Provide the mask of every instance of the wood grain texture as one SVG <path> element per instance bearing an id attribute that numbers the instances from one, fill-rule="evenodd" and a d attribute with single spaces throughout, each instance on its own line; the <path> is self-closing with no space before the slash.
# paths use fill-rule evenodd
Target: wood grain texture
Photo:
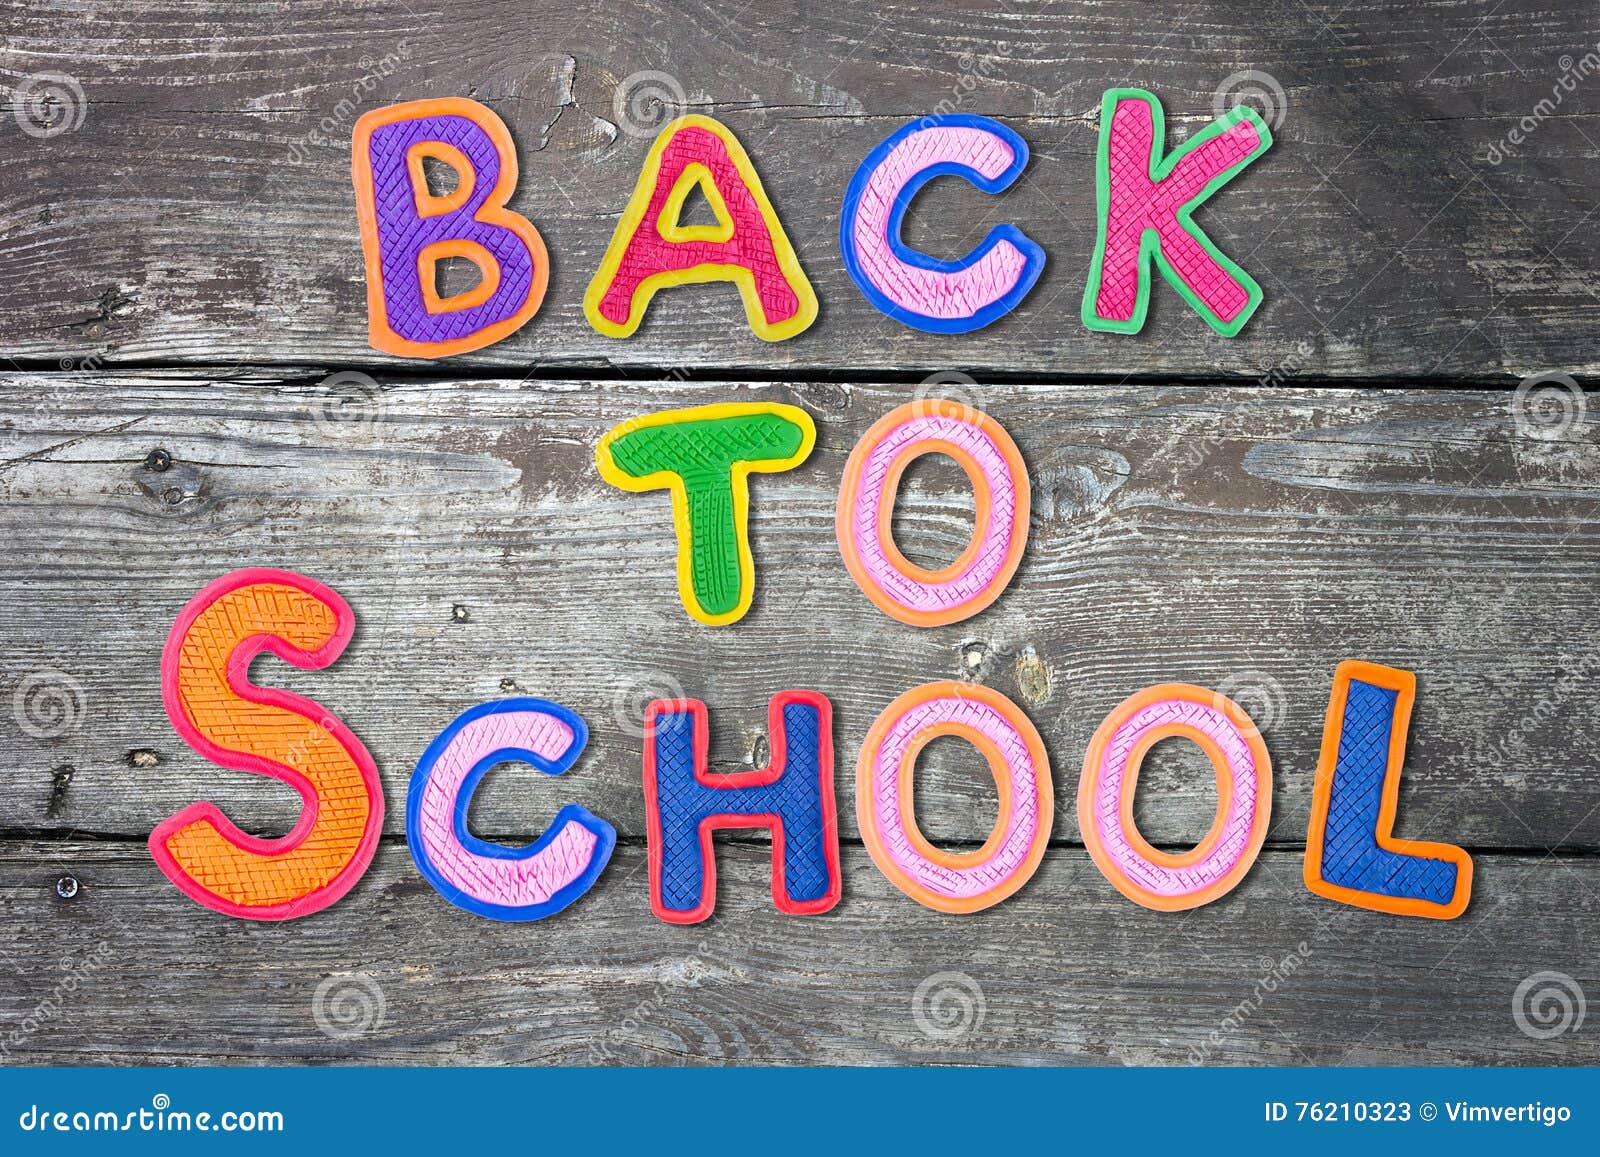
<path id="1" fill-rule="evenodd" d="M 513 206 L 538 224 L 553 251 L 554 272 L 543 313 L 516 337 L 453 364 L 555 375 L 579 367 L 677 367 L 686 374 L 909 376 L 953 368 L 981 376 L 1200 376 L 1504 381 L 1551 369 L 1594 371 L 1600 191 L 1594 85 L 1560 83 L 1600 38 L 1600 11 L 1579 1 L 1258 4 L 1242 0 L 1161 8 L 1133 0 L 1100 3 L 727 4 L 721 0 L 627 0 L 611 5 L 475 0 L 250 5 L 132 0 L 110 12 L 81 0 L 45 7 L 7 0 L 0 63 L 10 110 L 34 117 L 28 78 L 50 71 L 73 76 L 86 100 L 78 128 L 46 138 L 8 137 L 8 178 L 0 189 L 0 352 L 35 364 L 383 362 L 366 347 L 363 284 L 348 167 L 351 127 L 362 110 L 423 96 L 470 95 L 494 108 L 518 140 L 524 174 Z M 1089 333 L 1076 320 L 1093 238 L 1093 153 L 1099 97 L 1108 86 L 1141 85 L 1162 96 L 1175 135 L 1207 124 L 1247 69 L 1272 77 L 1277 146 L 1202 214 L 1206 228 L 1266 286 L 1267 303 L 1239 340 L 1218 339 L 1165 288 L 1139 338 Z M 592 332 L 579 305 L 658 124 L 689 109 L 723 118 L 748 145 L 824 303 L 821 321 L 800 339 L 769 347 L 748 332 L 731 286 L 664 294 L 635 341 L 615 342 Z M 997 222 L 1014 221 L 1049 251 L 1044 279 L 1014 316 L 981 334 L 947 338 L 910 331 L 876 314 L 847 280 L 837 250 L 839 200 L 859 159 L 908 118 L 950 109 L 1001 117 L 1029 139 L 1034 159 L 1022 184 L 998 200 L 942 180 L 918 199 L 909 240 L 943 257 L 963 253 Z M 1522 146 L 1501 148 L 1528 116 L 1535 122 Z"/>
<path id="2" fill-rule="evenodd" d="M 1594 373 L 1600 178 L 1594 80 L 1560 87 L 1600 39 L 1600 12 L 1575 0 L 1259 3 L 745 4 L 705 0 L 208 3 L 1 4 L 0 87 L 8 164 L 0 200 L 0 568 L 0 1063 L 354 1061 L 373 1063 L 1600 1063 L 1594 1034 L 1529 1035 L 1512 1012 L 1519 983 L 1547 970 L 1599 992 L 1600 724 L 1587 693 L 1600 662 L 1600 425 L 1579 394 L 1552 392 L 1556 421 L 1505 387 L 1534 372 Z M 385 778 L 389 832 L 370 872 L 340 905 L 287 926 L 231 921 L 199 908 L 163 880 L 141 842 L 158 820 L 201 798 L 262 835 L 288 830 L 299 801 L 281 785 L 208 765 L 175 737 L 160 705 L 158 653 L 177 611 L 207 580 L 241 565 L 286 565 L 338 588 L 360 621 L 348 654 L 321 673 L 262 659 L 253 676 L 325 703 L 369 744 Z M 555 263 L 545 309 L 513 339 L 439 367 L 370 351 L 348 157 L 352 123 L 368 107 L 445 94 L 479 98 L 508 122 L 522 158 L 516 207 L 542 229 Z M 945 677 L 984 682 L 1017 700 L 1041 729 L 1054 765 L 1058 823 L 1040 874 L 1011 901 L 971 919 L 936 915 L 896 893 L 860 848 L 854 812 L 854 755 L 875 715 L 907 687 Z M 1269 847 L 1239 890 L 1192 914 L 1145 912 L 1112 891 L 1083 852 L 1072 806 L 1083 748 L 1103 714 L 1132 691 L 1171 679 L 1229 691 L 1260 721 L 1276 770 Z M 915 395 L 974 401 L 1008 426 L 1032 468 L 1030 548 L 1008 594 L 969 623 L 920 632 L 886 619 L 854 588 L 832 542 L 835 491 L 849 448 L 874 419 Z M 845 900 L 825 918 L 783 918 L 768 898 L 768 846 L 750 833 L 719 842 L 719 915 L 694 929 L 663 925 L 647 909 L 638 720 L 650 698 L 688 693 L 710 704 L 716 768 L 763 763 L 767 696 L 795 685 L 826 691 L 835 705 Z M 1264 283 L 1268 301 L 1238 340 L 1218 339 L 1164 287 L 1139 337 L 1091 334 L 1076 319 L 1092 242 L 1094 121 L 1104 88 L 1137 84 L 1161 96 L 1175 140 L 1210 122 L 1244 71 L 1266 73 L 1276 147 L 1200 215 L 1217 242 Z M 659 124 L 686 110 L 722 118 L 750 150 L 823 302 L 818 325 L 791 343 L 760 343 L 728 286 L 662 294 L 636 339 L 616 343 L 591 331 L 578 306 Z M 509 693 L 548 696 L 590 720 L 591 749 L 561 782 L 505 766 L 482 785 L 470 821 L 486 837 L 526 842 L 571 800 L 619 828 L 618 853 L 592 896 L 550 923 L 503 927 L 450 908 L 414 871 L 400 832 L 405 784 L 424 745 L 463 709 Z M 904 121 L 937 109 L 1001 117 L 1031 142 L 1028 176 L 1000 199 L 940 180 L 918 197 L 907 237 L 937 256 L 957 256 L 1002 220 L 1018 224 L 1050 254 L 1044 279 L 1018 312 L 990 330 L 957 338 L 911 332 L 870 309 L 838 261 L 838 204 L 857 161 Z M 1473 849 L 1476 897 L 1458 923 L 1398 919 L 1318 900 L 1299 881 L 1312 777 L 1333 666 L 1353 656 L 1419 672 L 1400 830 Z M 820 427 L 810 463 L 755 482 L 756 605 L 737 630 L 702 628 L 677 606 L 665 500 L 607 489 L 591 465 L 600 432 L 645 410 L 763 397 L 806 406 Z M 996 789 L 969 749 L 940 740 L 919 764 L 917 817 L 933 840 L 972 847 L 990 831 Z M 1193 746 L 1166 743 L 1141 775 L 1137 820 L 1157 846 L 1185 847 L 1211 822 L 1215 781 Z M 895 532 L 917 562 L 953 559 L 967 539 L 972 502 L 960 471 L 932 460 L 908 473 Z M 69 74 L 70 132 L 39 135 L 41 73 Z"/>
<path id="3" fill-rule="evenodd" d="M 588 755 L 560 785 L 515 767 L 489 777 L 472 814 L 480 833 L 525 841 L 569 798 L 603 814 L 627 836 L 643 834 L 639 721 L 650 698 L 692 694 L 711 705 L 715 765 L 727 771 L 765 761 L 766 698 L 786 686 L 822 689 L 835 703 L 843 833 L 854 837 L 854 757 L 871 721 L 900 692 L 931 679 L 966 678 L 995 686 L 1029 711 L 1049 746 L 1058 792 L 1056 838 L 1077 839 L 1072 804 L 1083 751 L 1096 724 L 1122 698 L 1152 683 L 1186 680 L 1230 693 L 1258 718 L 1276 766 L 1272 845 L 1300 845 L 1333 667 L 1349 657 L 1414 669 L 1421 685 L 1402 800 L 1402 831 L 1488 849 L 1600 849 L 1600 727 L 1586 696 L 1600 649 L 1597 421 L 1587 415 L 1553 440 L 1522 432 L 1507 394 L 1489 391 L 994 386 L 974 395 L 1015 436 L 1030 467 L 1035 501 L 1028 553 L 1009 591 L 981 617 L 948 627 L 914 631 L 877 612 L 851 583 L 833 539 L 835 493 L 849 449 L 869 425 L 910 393 L 909 387 L 648 383 L 394 382 L 368 395 L 317 379 L 258 374 L 217 381 L 177 374 L 16 376 L 3 384 L 8 431 L 0 480 L 0 618 L 7 641 L 0 678 L 17 724 L 0 738 L 0 830 L 136 838 L 194 798 L 210 798 L 250 831 L 286 832 L 299 798 L 261 777 L 213 769 L 174 736 L 160 706 L 158 654 L 180 606 L 211 578 L 243 565 L 282 565 L 330 583 L 356 609 L 357 638 L 332 669 L 306 673 L 263 658 L 253 675 L 323 702 L 372 747 L 390 796 L 389 832 L 402 831 L 400 800 L 418 754 L 459 711 L 513 692 L 553 698 L 585 715 L 594 735 Z M 643 411 L 760 397 L 805 405 L 819 421 L 818 449 L 803 468 L 754 481 L 755 609 L 733 630 L 701 627 L 678 606 L 666 497 L 620 493 L 597 478 L 591 448 L 609 425 Z M 1216 783 L 1196 747 L 1165 743 L 1141 780 L 1139 822 L 1157 844 L 1189 844 L 1210 824 Z M 918 812 L 934 838 L 981 843 L 994 820 L 994 784 L 962 744 L 940 741 L 926 758 Z M 901 498 L 897 533 L 914 558 L 954 558 L 970 533 L 971 490 L 954 467 L 913 472 Z"/>
<path id="4" fill-rule="evenodd" d="M 341 904 L 304 920 L 274 926 L 237 921 L 200 909 L 167 884 L 138 847 L 55 842 L 0 844 L 0 914 L 12 928 L 0 957 L 0 1056 L 12 1063 L 246 1063 L 337 1060 L 370 1063 L 871 1063 L 1596 1064 L 1598 1037 L 1584 1030 L 1536 1040 L 1517 1028 L 1512 993 L 1535 970 L 1561 971 L 1594 988 L 1593 932 L 1600 917 L 1596 860 L 1493 856 L 1481 866 L 1474 904 L 1458 923 L 1412 920 L 1359 911 L 1312 897 L 1300 884 L 1298 855 L 1269 851 L 1237 892 L 1192 914 L 1142 910 L 1112 891 L 1081 850 L 1052 850 L 1033 881 L 1003 905 L 969 918 L 931 913 L 897 893 L 855 846 L 844 849 L 845 899 L 831 915 L 785 918 L 770 903 L 766 849 L 722 845 L 719 912 L 699 927 L 671 927 L 649 916 L 641 848 L 626 843 L 593 893 L 568 913 L 538 925 L 497 925 L 449 907 L 417 876 L 400 844 L 386 841 L 368 875 Z M 71 901 L 56 894 L 63 875 L 79 885 Z"/>

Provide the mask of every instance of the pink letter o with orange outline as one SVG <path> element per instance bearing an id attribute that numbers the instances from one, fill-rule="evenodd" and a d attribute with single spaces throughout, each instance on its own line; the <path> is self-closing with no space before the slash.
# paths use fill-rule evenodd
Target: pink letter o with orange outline
<path id="1" fill-rule="evenodd" d="M 906 692 L 889 705 L 871 727 L 858 758 L 857 793 L 858 822 L 866 846 L 875 864 L 901 891 L 929 908 L 952 913 L 976 912 L 1007 899 L 1034 875 L 1044 853 L 1053 823 L 1054 799 L 1048 756 L 1038 733 L 1021 709 L 997 691 L 978 685 L 946 681 L 927 684 Z M 999 791 L 999 813 L 993 832 L 981 849 L 960 855 L 933 848 L 918 828 L 913 812 L 913 779 L 917 755 L 928 742 L 941 735 L 955 735 L 973 744 L 986 757 Z"/>
<path id="2" fill-rule="evenodd" d="M 910 402 L 893 410 L 873 426 L 852 449 L 841 483 L 836 510 L 836 535 L 848 571 L 870 600 L 893 619 L 924 628 L 962 621 L 984 610 L 1002 594 L 1019 565 L 1029 532 L 1030 490 L 1026 466 L 1013 440 L 998 422 L 970 406 L 944 400 Z M 972 537 L 962 555 L 948 567 L 934 572 L 911 564 L 894 543 L 892 531 L 894 500 L 903 472 L 914 459 L 928 453 L 945 453 L 963 467 L 974 487 L 976 515 Z"/>
<path id="3" fill-rule="evenodd" d="M 1253 865 L 1264 841 L 1271 810 L 1272 777 L 1270 761 L 1259 731 L 1246 712 L 1226 696 L 1188 684 L 1167 684 L 1149 687 L 1120 703 L 1097 728 L 1086 753 L 1078 794 L 1079 824 L 1087 849 L 1105 877 L 1129 899 L 1149 908 L 1173 912 L 1202 906 L 1233 890 Z M 1178 856 L 1156 850 L 1139 833 L 1132 815 L 1139 768 L 1149 749 L 1162 739 L 1178 736 L 1192 740 L 1207 754 L 1218 776 L 1218 808 L 1210 830 L 1195 848 Z"/>

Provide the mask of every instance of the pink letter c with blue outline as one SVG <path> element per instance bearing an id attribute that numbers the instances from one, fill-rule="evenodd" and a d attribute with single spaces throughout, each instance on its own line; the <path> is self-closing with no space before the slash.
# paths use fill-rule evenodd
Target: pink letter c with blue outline
<path id="1" fill-rule="evenodd" d="M 536 698 L 512 698 L 482 704 L 463 713 L 436 738 L 423 755 L 408 787 L 407 836 L 412 857 L 422 875 L 453 905 L 499 922 L 525 922 L 547 918 L 572 904 L 594 885 L 613 852 L 617 834 L 611 825 L 578 805 L 563 806 L 544 835 L 529 847 L 509 847 L 479 839 L 468 832 L 466 818 L 473 789 L 494 765 L 508 761 L 524 761 L 548 775 L 561 775 L 576 762 L 587 744 L 588 730 L 582 718 L 567 708 Z"/>
<path id="2" fill-rule="evenodd" d="M 1011 185 L 1027 166 L 1028 146 L 1020 135 L 991 118 L 965 114 L 936 114 L 904 126 L 876 147 L 858 168 L 847 189 L 840 224 L 841 253 L 848 272 L 868 300 L 883 313 L 915 329 L 938 333 L 963 333 L 986 327 L 1014 309 L 1038 281 L 1046 259 L 1042 249 L 1012 224 L 998 225 L 966 256 L 954 261 L 936 259 L 907 246 L 900 236 L 906 212 L 921 187 L 940 175 L 958 175 L 985 193 L 999 193 Z"/>
<path id="3" fill-rule="evenodd" d="M 1081 310 L 1083 324 L 1093 330 L 1135 334 L 1142 328 L 1148 308 L 1152 261 L 1178 293 L 1222 336 L 1235 336 L 1260 304 L 1263 294 L 1257 282 L 1223 254 L 1190 218 L 1194 210 L 1271 147 L 1271 131 L 1255 111 L 1241 104 L 1165 156 L 1164 116 L 1158 98 L 1140 89 L 1111 89 L 1103 95 L 1096 176 L 1099 214 L 1097 244 Z"/>

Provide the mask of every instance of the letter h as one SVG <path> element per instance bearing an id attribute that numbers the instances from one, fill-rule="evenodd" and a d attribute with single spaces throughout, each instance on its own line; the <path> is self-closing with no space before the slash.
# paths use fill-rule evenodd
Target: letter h
<path id="1" fill-rule="evenodd" d="M 644 768 L 651 905 L 657 917 L 672 923 L 698 923 L 713 913 L 716 895 L 716 866 L 711 834 L 718 828 L 768 828 L 772 837 L 772 895 L 779 910 L 793 914 L 817 914 L 835 907 L 841 895 L 833 769 L 831 703 L 819 692 L 790 690 L 778 693 L 769 703 L 770 766 L 748 772 L 721 774 L 707 772 L 708 716 L 705 704 L 696 700 L 656 700 L 649 705 L 644 716 Z"/>

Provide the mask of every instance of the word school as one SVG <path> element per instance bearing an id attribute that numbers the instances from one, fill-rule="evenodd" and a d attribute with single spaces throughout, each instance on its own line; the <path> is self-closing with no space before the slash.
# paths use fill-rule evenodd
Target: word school
<path id="1" fill-rule="evenodd" d="M 369 342 L 376 349 L 404 357 L 437 358 L 485 347 L 514 333 L 538 312 L 549 282 L 549 253 L 534 223 L 505 207 L 517 183 L 517 152 L 505 124 L 487 107 L 462 97 L 407 102 L 366 113 L 357 123 L 352 138 L 352 170 L 366 269 Z M 655 141 L 582 304 L 590 324 L 603 335 L 626 339 L 638 329 L 654 295 L 663 288 L 724 280 L 738 286 L 750 327 L 763 339 L 779 342 L 805 331 L 818 316 L 818 298 L 747 153 L 727 126 L 701 114 L 668 123 Z M 1117 333 L 1138 333 L 1146 317 L 1154 267 L 1219 334 L 1235 336 L 1261 303 L 1262 289 L 1192 222 L 1193 211 L 1271 147 L 1271 131 L 1255 112 L 1242 104 L 1169 152 L 1160 101 L 1141 89 L 1111 89 L 1103 95 L 1097 161 L 1097 239 L 1080 312 L 1085 327 Z M 848 182 L 840 214 L 839 247 L 848 274 L 873 307 L 908 326 L 935 333 L 965 333 L 993 323 L 1017 307 L 1041 277 L 1045 250 L 1012 224 L 997 226 L 963 258 L 941 261 L 908 246 L 902 238 L 903 219 L 920 188 L 938 176 L 957 175 L 985 193 L 1001 193 L 1026 170 L 1029 152 L 1023 137 L 990 117 L 937 113 L 907 124 L 872 150 Z M 474 264 L 479 280 L 468 290 L 441 298 L 436 273 L 449 258 Z M 683 222 L 686 199 L 698 188 L 715 217 L 714 225 Z M 452 169 L 456 183 L 448 194 L 429 191 L 427 163 Z"/>
<path id="2" fill-rule="evenodd" d="M 162 655 L 162 694 L 171 723 L 190 746 L 217 765 L 269 775 L 296 787 L 306 804 L 293 830 L 279 840 L 246 835 L 210 803 L 194 803 L 154 828 L 148 845 L 164 874 L 199 904 L 239 917 L 274 921 L 312 913 L 338 900 L 369 867 L 382 827 L 385 804 L 375 761 L 347 726 L 314 701 L 248 682 L 249 664 L 264 650 L 305 669 L 325 668 L 341 655 L 356 626 L 350 606 L 324 584 L 284 570 L 242 569 L 211 582 L 181 610 Z M 1002 902 L 1028 881 L 1044 855 L 1054 815 L 1054 785 L 1045 746 L 1027 715 L 1003 694 L 981 685 L 938 681 L 906 691 L 879 714 L 856 757 L 858 828 L 874 863 L 905 895 L 934 910 L 969 914 Z M 1205 905 L 1235 888 L 1256 860 L 1271 818 L 1272 768 L 1260 731 L 1240 705 L 1206 687 L 1163 683 L 1132 694 L 1099 724 L 1084 755 L 1077 796 L 1079 829 L 1093 860 L 1114 888 L 1139 905 L 1170 912 Z M 992 604 L 1012 578 L 1027 540 L 1030 484 L 1016 445 L 993 417 L 948 401 L 902 405 L 873 426 L 850 453 L 839 490 L 835 533 L 849 572 L 874 605 L 911 627 L 958 622 Z M 643 766 L 650 906 L 663 921 L 693 924 L 711 915 L 716 897 L 715 829 L 766 828 L 773 838 L 772 897 L 780 910 L 800 915 L 827 912 L 841 899 L 831 701 L 817 690 L 782 690 L 769 700 L 770 766 L 733 775 L 708 772 L 708 708 L 698 700 L 655 700 L 644 712 Z M 418 870 L 448 902 L 493 920 L 530 921 L 552 916 L 581 898 L 603 873 L 617 839 L 612 824 L 570 803 L 533 845 L 512 848 L 473 837 L 465 822 L 474 788 L 495 764 L 519 760 L 555 777 L 574 767 L 588 742 L 586 721 L 566 706 L 521 696 L 482 703 L 453 720 L 423 752 L 406 791 L 406 840 Z M 1452 919 L 1467 907 L 1472 858 L 1454 845 L 1399 840 L 1392 835 L 1416 678 L 1409 672 L 1352 660 L 1334 672 L 1307 838 L 1303 880 L 1314 894 L 1394 914 Z M 718 627 L 735 621 L 749 605 L 755 579 L 747 536 L 750 471 L 795 469 L 809 454 L 816 431 L 804 409 L 767 403 L 729 403 L 633 418 L 603 435 L 595 453 L 600 474 L 625 490 L 670 489 L 678 544 L 677 585 L 688 613 Z M 959 854 L 936 849 L 919 831 L 912 808 L 916 756 L 929 741 L 945 734 L 967 740 L 985 757 L 997 784 L 1000 815 L 982 848 Z M 893 545 L 891 516 L 898 479 L 919 453 L 950 454 L 969 472 L 978 501 L 972 540 L 960 559 L 939 573 L 912 566 Z M 1189 738 L 1207 754 L 1218 779 L 1217 817 L 1197 847 L 1178 855 L 1152 848 L 1133 823 L 1133 799 L 1144 754 L 1164 737 Z"/>

